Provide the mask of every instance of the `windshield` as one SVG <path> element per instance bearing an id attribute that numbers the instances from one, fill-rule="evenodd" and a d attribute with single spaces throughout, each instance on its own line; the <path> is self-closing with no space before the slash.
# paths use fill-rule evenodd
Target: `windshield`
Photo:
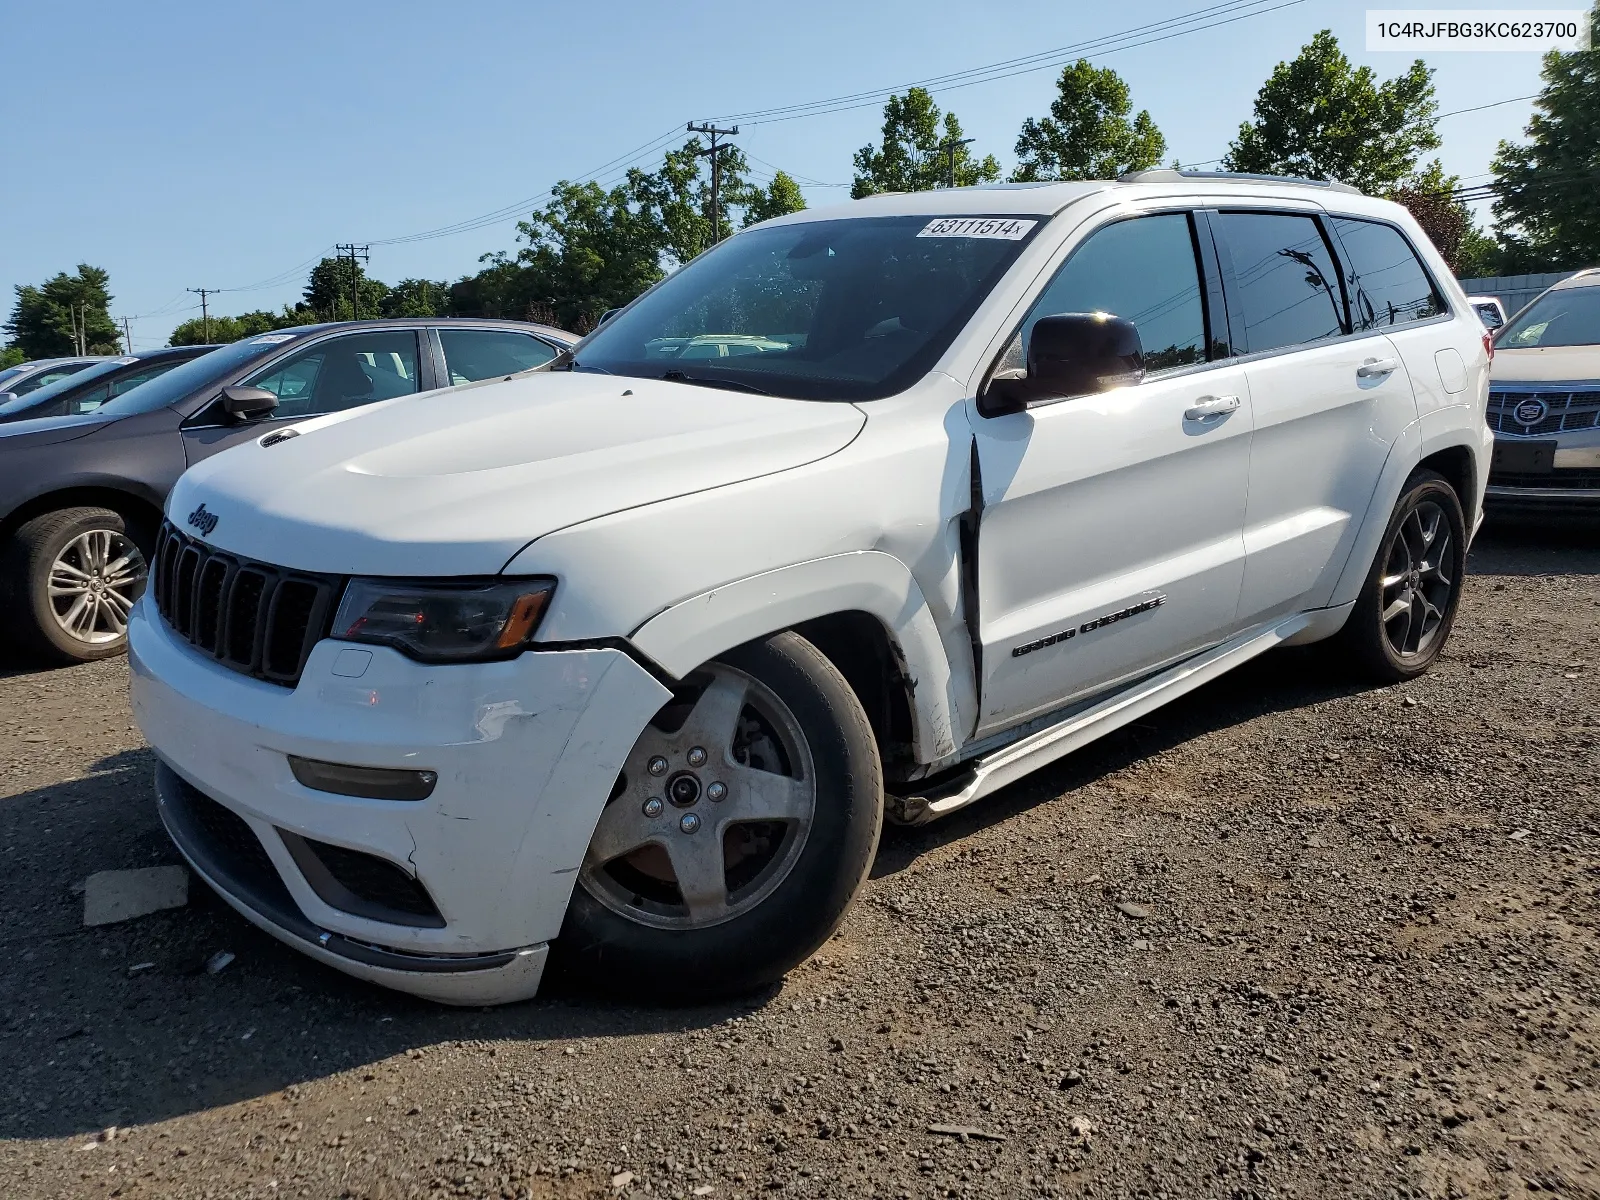
<path id="1" fill-rule="evenodd" d="M 117 372 L 138 360 L 131 358 L 119 358 L 97 363 L 84 370 L 65 376 L 0 406 L 0 416 L 6 416 L 46 404 L 52 399 L 64 393 L 88 384 L 92 386 L 94 380 Z M 1 381 L 0 390 L 4 390 Z"/>
<path id="2" fill-rule="evenodd" d="M 179 402 L 198 389 L 211 385 L 248 363 L 279 350 L 297 335 L 280 333 L 248 338 L 195 358 L 146 383 L 133 388 L 94 410 L 95 416 L 120 417 L 153 411 Z"/>
<path id="3" fill-rule="evenodd" d="M 914 215 L 805 222 L 744 232 L 697 258 L 594 333 L 577 350 L 573 368 L 639 377 L 673 379 L 791 397 L 847 400 L 880 398 L 904 389 L 930 369 L 1045 218 L 930 218 Z"/>
<path id="4" fill-rule="evenodd" d="M 1587 286 L 1550 292 L 1536 300 L 1496 337 L 1496 347 L 1507 349 L 1539 347 L 1593 345 L 1600 344 L 1600 286 Z"/>

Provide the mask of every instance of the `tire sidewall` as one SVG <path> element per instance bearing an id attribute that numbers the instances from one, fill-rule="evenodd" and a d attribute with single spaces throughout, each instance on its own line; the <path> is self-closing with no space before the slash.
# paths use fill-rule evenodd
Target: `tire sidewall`
<path id="1" fill-rule="evenodd" d="M 772 689 L 794 715 L 809 746 L 816 778 L 816 806 L 804 848 L 776 890 L 751 911 L 703 929 L 671 930 L 637 924 L 598 901 L 579 879 L 574 888 L 561 935 L 553 948 L 555 961 L 582 984 L 653 1000 L 686 1001 L 752 990 L 777 979 L 831 937 L 873 863 L 883 814 L 881 766 L 871 728 L 854 693 L 834 666 L 805 639 L 787 632 L 719 654 L 717 661 L 745 672 Z"/>
<path id="2" fill-rule="evenodd" d="M 1364 634 L 1372 639 L 1372 648 L 1382 659 L 1382 666 L 1397 680 L 1413 678 L 1426 672 L 1442 652 L 1450 636 L 1463 590 L 1467 551 L 1465 521 L 1459 497 L 1447 480 L 1432 471 L 1422 471 L 1411 478 L 1386 527 L 1368 582 L 1360 613 Z M 1403 523 L 1420 504 L 1428 500 L 1438 503 L 1451 526 L 1453 563 L 1452 589 L 1435 638 L 1426 654 L 1403 658 L 1393 650 L 1382 622 L 1382 580 L 1394 539 Z"/>
<path id="3" fill-rule="evenodd" d="M 87 509 L 61 524 L 45 537 L 23 547 L 23 577 L 19 582 L 23 590 L 24 605 L 33 623 L 36 644 L 49 655 L 67 661 L 90 662 L 120 655 L 126 650 L 127 634 L 105 643 L 88 643 L 71 637 L 57 623 L 48 593 L 50 569 L 59 554 L 74 539 L 92 530 L 108 530 L 127 537 L 128 532 L 125 520 L 114 511 Z"/>

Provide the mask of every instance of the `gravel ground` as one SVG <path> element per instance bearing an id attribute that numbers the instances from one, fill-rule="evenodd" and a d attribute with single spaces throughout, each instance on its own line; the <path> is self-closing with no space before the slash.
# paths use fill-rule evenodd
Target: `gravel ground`
<path id="1" fill-rule="evenodd" d="M 838 936 L 778 989 L 740 1004 L 677 1010 L 620 1009 L 565 995 L 494 1011 L 448 1011 L 360 985 L 278 946 L 195 884 L 187 908 L 85 931 L 75 887 L 92 871 L 177 861 L 153 814 L 149 756 L 127 712 L 122 661 L 51 673 L 0 667 L 0 944 L 0 1193 L 7 1197 L 813 1196 L 1600 1197 L 1600 1038 L 1595 1009 L 1600 812 L 1596 812 L 1600 558 L 1594 533 L 1511 530 L 1481 540 L 1451 648 L 1432 675 L 1402 688 L 1356 689 L 1307 652 L 1272 655 L 945 823 L 886 834 L 873 877 Z M 237 958 L 214 976 L 200 964 L 221 949 Z"/>

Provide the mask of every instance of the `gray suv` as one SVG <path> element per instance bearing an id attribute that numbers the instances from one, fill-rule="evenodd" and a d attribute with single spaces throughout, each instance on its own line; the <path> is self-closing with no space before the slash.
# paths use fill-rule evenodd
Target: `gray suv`
<path id="1" fill-rule="evenodd" d="M 578 339 L 559 330 L 510 321 L 403 319 L 300 327 L 254 336 L 193 359 L 82 414 L 0 424 L 0 630 L 27 653 L 58 662 L 89 661 L 124 651 L 127 615 L 143 589 L 165 497 L 185 468 L 228 447 L 301 420 L 397 397 L 512 374 L 544 364 Z"/>

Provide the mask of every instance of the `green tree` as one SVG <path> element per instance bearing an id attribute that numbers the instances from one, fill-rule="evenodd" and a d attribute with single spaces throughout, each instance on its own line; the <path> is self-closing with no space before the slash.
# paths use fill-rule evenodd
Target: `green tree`
<path id="1" fill-rule="evenodd" d="M 710 163 L 700 139 L 696 138 L 666 154 L 662 167 L 651 174 L 636 170 L 629 172 L 627 190 L 643 221 L 656 227 L 663 251 L 675 265 L 686 262 L 735 231 L 731 210 L 748 207 L 759 190 L 748 183 L 749 165 L 743 153 L 735 144 L 720 148 L 720 182 L 715 215 L 717 235 L 712 237 L 713 221 Z"/>
<path id="2" fill-rule="evenodd" d="M 25 360 L 65 356 L 83 352 L 94 354 L 117 354 L 121 348 L 121 333 L 109 314 L 108 272 L 100 268 L 80 263 L 74 276 L 61 272 L 40 286 L 17 285 L 15 306 L 4 328 L 11 336 L 11 345 L 23 352 Z"/>
<path id="3" fill-rule="evenodd" d="M 311 271 L 302 297 L 307 319 L 317 321 L 351 320 L 357 315 L 353 309 L 352 295 L 354 288 L 359 297 L 361 318 L 370 319 L 380 315 L 383 302 L 389 291 L 387 285 L 368 276 L 359 261 L 336 257 L 322 259 Z"/>
<path id="4" fill-rule="evenodd" d="M 1369 67 L 1353 68 L 1330 30 L 1320 31 L 1292 62 L 1280 63 L 1256 96 L 1253 121 L 1243 123 L 1223 162 L 1226 170 L 1337 179 L 1374 194 L 1386 195 L 1415 171 L 1419 158 L 1441 145 L 1433 123 L 1437 108 L 1430 69 L 1417 59 L 1406 72 L 1381 84 Z"/>
<path id="5" fill-rule="evenodd" d="M 1492 165 L 1499 191 L 1493 207 L 1496 231 L 1504 247 L 1508 273 L 1567 269 L 1600 263 L 1600 3 L 1596 4 L 1590 15 L 1593 36 L 1590 50 L 1569 53 L 1551 52 L 1545 56 L 1542 68 L 1543 86 L 1525 131 L 1529 141 L 1520 145 L 1502 140 Z"/>
<path id="6" fill-rule="evenodd" d="M 952 174 L 950 152 L 943 147 L 962 141 L 962 127 L 953 112 L 942 113 L 926 90 L 913 86 L 903 98 L 893 94 L 885 104 L 881 146 L 865 146 L 853 156 L 856 171 L 851 190 L 852 199 L 880 193 L 930 190 L 947 184 Z M 965 145 L 954 145 L 954 183 L 960 187 L 998 180 L 1000 174 L 998 163 L 991 154 L 977 161 Z"/>
<path id="7" fill-rule="evenodd" d="M 28 361 L 24 352 L 18 346 L 8 346 L 0 350 L 0 371 Z"/>
<path id="8" fill-rule="evenodd" d="M 1155 167 L 1166 150 L 1167 142 L 1145 109 L 1130 120 L 1132 108 L 1128 85 L 1112 68 L 1094 68 L 1085 58 L 1062 70 L 1048 117 L 1024 120 L 1015 148 L 1019 163 L 1011 177 L 1015 181 L 1113 179 L 1123 173 Z"/>
<path id="9" fill-rule="evenodd" d="M 385 317 L 433 317 L 447 315 L 450 310 L 451 286 L 443 281 L 410 278 L 402 280 L 385 294 L 379 305 L 379 313 Z"/>
<path id="10" fill-rule="evenodd" d="M 661 254 L 666 237 L 657 213 L 634 199 L 645 177 L 635 170 L 627 183 L 607 191 L 595 183 L 558 182 L 546 207 L 518 225 L 519 238 L 527 243 L 512 265 L 503 255 L 490 257 L 490 271 L 498 272 L 502 293 L 524 306 L 524 312 L 539 304 L 550 306 L 558 324 L 578 332 L 591 328 L 605 310 L 628 302 L 662 277 Z M 516 265 L 523 269 L 513 277 Z"/>
<path id="11" fill-rule="evenodd" d="M 776 217 L 803 210 L 806 206 L 803 194 L 797 182 L 784 171 L 778 169 L 765 189 L 753 185 L 742 199 L 744 207 L 743 225 L 747 226 Z"/>
<path id="12" fill-rule="evenodd" d="M 1485 251 L 1483 234 L 1479 231 L 1468 207 L 1450 194 L 1459 186 L 1459 177 L 1445 174 L 1441 163 L 1435 158 L 1423 169 L 1391 191 L 1387 197 L 1407 208 L 1445 260 L 1451 271 L 1459 276 L 1467 275 L 1466 267 L 1477 268 Z"/>
<path id="13" fill-rule="evenodd" d="M 312 320 L 304 310 L 297 311 L 286 306 L 279 314 L 264 310 L 255 310 L 235 316 L 210 316 L 208 322 L 198 318 L 193 318 L 178 325 L 169 337 L 169 346 L 201 345 L 208 344 L 225 344 L 278 329 L 304 324 Z"/>

